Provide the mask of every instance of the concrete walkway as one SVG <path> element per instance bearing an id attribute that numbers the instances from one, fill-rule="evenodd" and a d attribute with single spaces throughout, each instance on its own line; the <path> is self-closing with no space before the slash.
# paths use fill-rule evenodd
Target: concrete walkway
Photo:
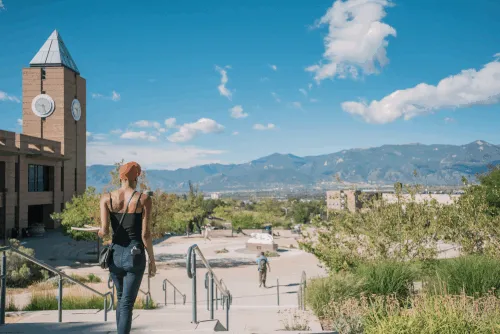
<path id="1" fill-rule="evenodd" d="M 49 311 L 27 312 L 22 320 L 15 324 L 9 324 L 0 328 L 0 333 L 26 333 L 17 331 L 21 329 L 26 330 L 48 328 L 67 328 L 71 322 L 77 331 L 88 331 L 97 330 L 102 332 L 111 331 L 116 331 L 115 324 L 115 315 L 113 311 L 108 313 L 108 322 L 104 323 L 104 315 L 102 311 L 94 310 L 79 310 L 75 311 L 63 311 L 63 324 L 57 324 L 57 311 Z M 207 312 L 206 320 L 200 319 L 200 325 L 192 324 L 192 311 L 190 306 L 179 306 L 167 308 L 161 308 L 154 310 L 134 310 L 133 333 L 144 331 L 151 332 L 173 332 L 202 330 L 212 332 L 216 324 L 210 321 Z M 293 313 L 289 314 L 285 308 L 273 307 L 236 307 L 230 308 L 229 321 L 229 330 L 239 333 L 261 333 L 279 331 L 284 329 L 282 322 L 286 319 L 293 317 Z M 321 326 L 310 314 L 304 313 L 303 318 L 309 320 L 310 329 L 316 332 L 321 332 Z M 221 325 L 226 327 L 226 314 L 224 310 L 215 311 L 215 319 L 218 319 Z"/>
<path id="2" fill-rule="evenodd" d="M 298 303 L 297 292 L 303 270 L 309 278 L 326 275 L 325 271 L 319 267 L 317 259 L 312 255 L 297 249 L 297 240 L 291 235 L 275 239 L 280 246 L 279 257 L 270 258 L 271 272 L 268 273 L 268 288 L 259 288 L 256 260 L 257 254 L 246 250 L 245 245 L 248 236 L 214 238 L 206 243 L 199 237 L 173 237 L 154 246 L 158 270 L 157 276 L 151 279 L 150 287 L 153 300 L 163 306 L 156 310 L 134 310 L 134 334 L 145 330 L 149 332 L 184 331 L 201 331 L 191 324 L 192 280 L 187 277 L 186 264 L 186 250 L 193 244 L 198 244 L 219 279 L 223 280 L 233 296 L 233 304 L 230 311 L 230 330 L 240 333 L 264 333 L 283 329 L 282 320 L 287 318 L 289 310 L 296 310 Z M 41 239 L 31 239 L 24 246 L 35 249 L 36 257 L 46 261 L 69 274 L 76 273 L 82 276 L 91 273 L 98 275 L 106 282 L 108 277 L 108 272 L 98 267 L 95 263 L 82 261 L 89 251 L 96 248 L 94 243 L 80 242 L 73 241 L 57 232 L 53 232 Z M 102 333 L 114 330 L 114 313 L 109 313 L 107 324 L 103 324 L 103 313 L 94 311 L 64 311 L 63 321 L 76 323 L 72 325 L 62 325 L 65 330 Z M 23 331 L 32 328 L 43 328 L 38 324 L 57 321 L 57 311 L 43 311 L 27 314 L 16 324 L 8 326 L 13 330 L 18 326 L 25 326 Z M 206 270 L 200 263 L 197 275 L 198 321 L 206 321 L 211 318 L 207 308 L 207 295 L 204 282 Z M 174 296 L 172 287 L 167 285 L 167 305 L 165 305 L 165 293 L 163 289 L 163 281 L 167 277 L 186 297 L 186 305 L 179 305 L 183 298 L 177 294 L 177 306 L 173 305 Z M 219 310 L 215 311 L 215 316 L 225 327 L 226 315 L 219 303 Z M 313 316 L 308 315 L 310 326 L 317 332 L 322 331 L 319 322 Z M 147 291 L 147 281 L 145 277 L 141 289 Z M 108 291 L 103 283 L 102 292 Z M 217 253 L 223 249 L 228 251 L 224 253 Z"/>

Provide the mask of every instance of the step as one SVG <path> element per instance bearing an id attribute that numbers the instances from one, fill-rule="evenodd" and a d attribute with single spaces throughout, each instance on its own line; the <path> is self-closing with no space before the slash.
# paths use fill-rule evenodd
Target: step
<path id="1" fill-rule="evenodd" d="M 135 310 L 133 324 L 134 332 L 142 330 L 153 332 L 192 331 L 208 331 L 212 332 L 218 327 L 226 327 L 226 311 L 220 309 L 214 312 L 214 317 L 220 321 L 218 325 L 215 319 L 210 326 L 210 313 L 205 309 L 198 308 L 198 326 L 191 323 L 192 319 L 192 311 L 190 306 L 177 306 L 168 308 L 161 308 L 153 310 Z M 115 311 L 108 312 L 108 320 L 105 324 L 103 312 L 98 310 L 67 310 L 62 313 L 63 324 L 57 323 L 58 317 L 58 311 L 22 312 L 22 318 L 15 324 L 8 324 L 4 327 L 12 328 L 11 332 L 24 333 L 24 331 L 14 331 L 15 327 L 27 326 L 27 330 L 33 326 L 43 328 L 50 326 L 57 328 L 61 326 L 75 326 L 74 331 L 78 334 L 79 327 L 86 328 L 90 331 L 97 330 L 102 332 L 111 331 L 115 328 Z M 245 332 L 260 333 L 277 331 L 283 329 L 282 321 L 284 308 L 264 306 L 259 307 L 253 306 L 245 307 L 239 306 L 230 309 L 229 320 L 229 329 L 243 333 Z M 321 326 L 314 317 L 309 317 L 309 325 L 314 332 L 322 332 Z M 0 333 L 8 333 L 1 330 Z"/>
<path id="2" fill-rule="evenodd" d="M 72 323 L 40 323 L 18 324 L 8 324 L 0 327 L 0 333 L 10 334 L 14 333 L 33 334 L 72 333 L 70 334 L 100 333 L 113 334 L 117 333 L 115 323 L 102 323 L 86 322 L 84 323 L 74 322 Z M 160 329 L 139 328 L 134 326 L 132 332 L 133 333 L 184 333 L 188 334 L 217 333 L 212 329 L 208 328 Z M 317 334 L 321 333 L 328 334 L 338 334 L 337 332 L 325 331 L 279 331 L 280 334 L 307 334 L 305 333 Z M 251 331 L 232 330 L 225 332 L 229 334 L 241 334 L 245 333 L 260 334 L 276 334 L 277 331 Z"/>

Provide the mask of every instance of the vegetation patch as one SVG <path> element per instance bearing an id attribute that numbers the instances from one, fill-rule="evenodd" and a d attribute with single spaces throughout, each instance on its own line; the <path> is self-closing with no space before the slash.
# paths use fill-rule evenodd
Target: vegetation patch
<path id="1" fill-rule="evenodd" d="M 220 254 L 229 253 L 229 251 L 225 248 L 224 248 L 220 250 L 216 250 L 215 252 L 216 254 Z"/>

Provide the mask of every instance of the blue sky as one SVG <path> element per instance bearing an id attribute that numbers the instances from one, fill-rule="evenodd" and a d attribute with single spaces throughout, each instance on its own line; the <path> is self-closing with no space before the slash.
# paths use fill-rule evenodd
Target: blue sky
<path id="1" fill-rule="evenodd" d="M 500 2 L 493 0 L 402 0 L 389 2 L 385 0 L 313 1 L 304 0 L 200 1 L 150 1 L 146 4 L 110 0 L 106 1 L 0 0 L 0 108 L 2 129 L 20 131 L 22 89 L 21 72 L 52 32 L 58 30 L 87 83 L 88 164 L 113 162 L 120 159 L 135 160 L 150 168 L 177 168 L 212 162 L 239 163 L 277 152 L 303 156 L 335 152 L 342 149 L 417 142 L 463 144 L 479 139 L 500 145 L 499 123 L 500 64 L 495 56 L 500 50 Z M 227 82 L 222 82 L 224 70 Z"/>

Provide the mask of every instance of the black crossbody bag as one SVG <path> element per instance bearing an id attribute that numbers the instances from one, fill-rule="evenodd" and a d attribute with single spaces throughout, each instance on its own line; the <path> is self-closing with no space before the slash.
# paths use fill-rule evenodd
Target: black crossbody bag
<path id="1" fill-rule="evenodd" d="M 114 244 L 114 241 L 113 241 L 115 233 L 113 231 L 112 241 L 110 245 L 103 247 L 104 248 L 100 251 L 99 260 L 99 264 L 102 269 L 107 269 L 111 260 L 112 256 L 112 248 Z M 127 213 L 129 205 L 136 192 L 137 191 L 134 191 L 129 200 L 121 217 L 117 230 L 121 227 L 123 221 L 126 213 Z"/>

